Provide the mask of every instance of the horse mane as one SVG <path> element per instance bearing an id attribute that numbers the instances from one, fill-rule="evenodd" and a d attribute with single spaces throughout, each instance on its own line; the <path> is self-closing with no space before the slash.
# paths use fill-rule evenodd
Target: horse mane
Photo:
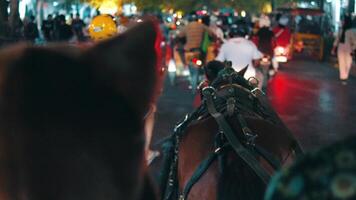
<path id="1" fill-rule="evenodd" d="M 144 22 L 121 35 L 105 41 L 85 50 L 62 46 L 44 47 L 37 47 L 22 45 L 0 52 L 0 139 L 1 143 L 0 152 L 1 163 L 0 174 L 5 175 L 0 177 L 0 195 L 7 194 L 3 199 L 34 199 L 38 200 L 75 199 L 91 200 L 98 199 L 154 199 L 155 195 L 152 189 L 145 186 L 150 182 L 145 178 L 144 151 L 143 118 L 149 106 L 155 86 L 156 62 L 155 42 L 156 30 L 153 22 Z"/>

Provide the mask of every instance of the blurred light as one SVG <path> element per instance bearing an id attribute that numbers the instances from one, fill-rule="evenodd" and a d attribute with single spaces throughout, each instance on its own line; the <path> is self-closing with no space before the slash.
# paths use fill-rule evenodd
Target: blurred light
<path id="1" fill-rule="evenodd" d="M 280 63 L 284 63 L 288 61 L 287 57 L 285 56 L 277 56 L 276 55 L 275 60 Z"/>
<path id="2" fill-rule="evenodd" d="M 335 19 L 334 19 L 335 21 L 334 26 L 335 26 L 335 30 L 337 33 L 339 29 L 340 19 L 341 2 L 337 0 L 332 2 L 334 2 L 334 15 Z"/>
<path id="3" fill-rule="evenodd" d="M 207 11 L 206 10 L 202 10 L 202 14 L 205 15 L 207 14 Z"/>
<path id="4" fill-rule="evenodd" d="M 242 10 L 241 12 L 241 16 L 244 17 L 246 17 L 246 11 Z"/>
<path id="5" fill-rule="evenodd" d="M 177 16 L 176 12 L 174 15 L 173 13 L 173 17 L 176 18 Z"/>
<path id="6" fill-rule="evenodd" d="M 55 1 L 54 0 L 53 5 L 54 7 L 58 6 L 59 3 Z"/>
<path id="7" fill-rule="evenodd" d="M 314 6 L 317 4 L 313 1 L 311 1 L 311 5 Z"/>
<path id="8" fill-rule="evenodd" d="M 99 13 L 106 14 L 111 14 L 111 15 L 115 14 L 118 10 L 118 5 L 112 0 L 106 0 L 108 1 L 103 1 L 99 7 L 98 10 L 101 12 Z"/>
<path id="9" fill-rule="evenodd" d="M 172 18 L 171 17 L 167 17 L 167 20 L 170 24 L 172 22 Z"/>
<path id="10" fill-rule="evenodd" d="M 137 7 L 134 5 L 132 5 L 131 8 L 132 13 L 136 13 L 137 11 Z"/>
<path id="11" fill-rule="evenodd" d="M 201 60 L 197 60 L 196 63 L 199 67 L 200 66 L 202 65 L 202 61 Z"/>
<path id="12" fill-rule="evenodd" d="M 176 65 L 174 60 L 172 59 L 170 59 L 168 66 L 168 72 L 176 72 Z"/>
<path id="13" fill-rule="evenodd" d="M 262 9 L 263 12 L 266 13 L 271 13 L 272 11 L 272 4 L 270 3 L 265 3 Z"/>
<path id="14" fill-rule="evenodd" d="M 182 23 L 179 21 L 177 21 L 176 24 L 178 26 Z"/>
<path id="15" fill-rule="evenodd" d="M 189 70 L 188 69 L 184 69 L 182 73 L 183 76 L 189 76 L 190 74 Z"/>
<path id="16" fill-rule="evenodd" d="M 140 23 L 144 21 L 142 19 L 138 19 L 137 22 Z"/>
<path id="17" fill-rule="evenodd" d="M 183 12 L 181 11 L 177 11 L 177 18 L 181 19 L 183 16 Z"/>
<path id="18" fill-rule="evenodd" d="M 192 61 L 193 63 L 199 66 L 201 66 L 203 64 L 201 60 L 197 58 L 193 58 Z"/>
<path id="19" fill-rule="evenodd" d="M 129 3 L 131 4 L 125 4 L 122 6 L 122 10 L 123 14 L 127 16 L 132 15 L 136 15 L 137 13 L 137 8 L 135 4 L 133 3 Z"/>
<path id="20" fill-rule="evenodd" d="M 267 57 L 263 57 L 262 60 L 262 62 L 266 63 L 270 61 L 269 60 Z"/>
<path id="21" fill-rule="evenodd" d="M 23 19 L 25 17 L 26 13 L 27 7 L 33 3 L 29 0 L 23 0 L 19 2 L 19 14 L 21 19 Z M 8 9 L 8 14 L 10 11 L 10 6 Z"/>
<path id="22" fill-rule="evenodd" d="M 275 48 L 274 53 L 277 55 L 284 55 L 285 53 L 285 48 L 280 46 L 279 46 Z"/>
<path id="23" fill-rule="evenodd" d="M 331 3 L 333 1 L 331 0 L 326 0 L 327 3 Z"/>

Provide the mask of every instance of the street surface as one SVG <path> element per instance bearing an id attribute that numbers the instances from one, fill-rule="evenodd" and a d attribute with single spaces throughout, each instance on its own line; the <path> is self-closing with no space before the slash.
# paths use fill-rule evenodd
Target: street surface
<path id="1" fill-rule="evenodd" d="M 282 66 L 276 76 L 269 82 L 267 95 L 273 107 L 295 136 L 305 150 L 311 150 L 326 144 L 332 143 L 349 135 L 356 134 L 356 79 L 352 76 L 347 85 L 342 85 L 338 78 L 338 70 L 329 64 L 322 63 L 314 61 L 292 61 Z M 188 82 L 179 78 L 177 86 L 172 86 L 166 81 L 165 88 L 158 104 L 158 109 L 152 147 L 159 150 L 159 141 L 166 136 L 172 133 L 174 126 L 184 115 L 192 110 L 192 105 L 193 97 L 188 89 Z M 152 165 L 151 169 L 156 176 L 159 169 L 160 159 L 157 159 Z"/>

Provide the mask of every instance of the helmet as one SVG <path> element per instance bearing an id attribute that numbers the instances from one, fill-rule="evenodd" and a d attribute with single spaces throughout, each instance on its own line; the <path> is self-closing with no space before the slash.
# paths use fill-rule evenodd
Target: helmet
<path id="1" fill-rule="evenodd" d="M 243 25 L 232 24 L 230 28 L 229 35 L 231 37 L 238 37 L 236 36 L 244 37 L 246 36 L 248 32 L 246 27 Z"/>
<path id="2" fill-rule="evenodd" d="M 99 15 L 95 17 L 94 17 L 89 26 L 89 34 L 92 39 L 96 40 L 100 40 L 108 38 L 115 35 L 117 33 L 117 29 L 116 24 L 113 18 L 109 15 Z"/>
<path id="3" fill-rule="evenodd" d="M 289 20 L 288 17 L 284 16 L 280 17 L 280 18 L 278 22 L 280 25 L 285 26 L 287 25 Z"/>

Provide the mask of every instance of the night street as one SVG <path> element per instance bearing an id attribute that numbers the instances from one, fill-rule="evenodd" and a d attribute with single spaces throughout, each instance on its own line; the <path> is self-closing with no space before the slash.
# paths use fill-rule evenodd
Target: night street
<path id="1" fill-rule="evenodd" d="M 338 71 L 329 64 L 322 63 L 314 61 L 302 61 L 294 61 L 282 66 L 278 74 L 269 82 L 267 94 L 273 106 L 282 119 L 287 125 L 305 150 L 310 150 L 346 137 L 348 135 L 355 134 L 356 124 L 352 119 L 356 119 L 356 92 L 356 81 L 354 77 L 351 77 L 347 85 L 342 85 L 338 79 Z M 178 83 L 176 87 L 172 87 L 166 82 L 164 93 L 161 97 L 159 102 L 156 122 L 153 141 L 153 148 L 159 149 L 158 141 L 168 135 L 171 134 L 175 124 L 187 113 L 192 111 L 192 105 L 193 97 L 187 88 L 187 83 L 183 80 Z"/>

